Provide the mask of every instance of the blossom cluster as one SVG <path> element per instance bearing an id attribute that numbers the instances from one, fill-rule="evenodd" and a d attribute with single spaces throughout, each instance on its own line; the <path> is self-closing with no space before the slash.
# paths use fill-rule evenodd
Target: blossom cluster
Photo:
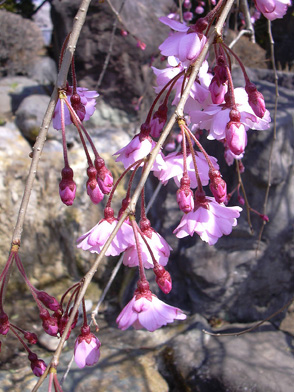
<path id="1" fill-rule="evenodd" d="M 210 1 L 215 7 L 204 17 L 190 25 L 186 24 L 204 12 L 205 2 L 200 0 L 194 2 L 194 11 L 190 0 L 184 0 L 183 24 L 175 13 L 158 19 L 171 30 L 169 35 L 159 47 L 160 54 L 167 60 L 167 66 L 162 69 L 152 68 L 156 78 L 155 91 L 157 95 L 148 113 L 145 121 L 129 143 L 114 154 L 116 161 L 122 163 L 125 170 L 114 184 L 112 174 L 99 154 L 84 124 L 94 114 L 98 93 L 78 86 L 72 62 L 73 85 L 60 90 L 53 118 L 53 127 L 62 133 L 64 162 L 59 185 L 59 192 L 62 202 L 68 206 L 73 204 L 76 192 L 73 169 L 69 165 L 66 137 L 66 126 L 74 123 L 84 149 L 88 164 L 86 190 L 92 202 L 97 205 L 104 199 L 104 195 L 109 195 L 104 211 L 104 217 L 92 228 L 77 239 L 77 248 L 97 254 L 105 250 L 105 256 L 123 255 L 123 264 L 130 268 L 138 267 L 139 277 L 136 289 L 131 299 L 115 320 L 122 331 L 132 326 L 136 329 L 144 328 L 151 332 L 176 320 L 185 320 L 186 316 L 182 310 L 161 301 L 150 289 L 145 270 L 153 271 L 159 290 L 168 295 L 172 289 L 172 279 L 167 269 L 171 248 L 165 239 L 152 226 L 146 215 L 145 206 L 144 187 L 141 192 L 141 203 L 140 220 L 138 224 L 130 203 L 135 175 L 145 172 L 148 159 L 157 151 L 150 171 L 165 186 L 171 179 L 177 187 L 175 195 L 182 217 L 173 232 L 179 239 L 196 234 L 210 246 L 215 245 L 222 236 L 230 234 L 235 226 L 242 210 L 241 206 L 228 206 L 232 192 L 227 194 L 227 185 L 222 176 L 220 167 L 216 158 L 208 154 L 202 144 L 200 134 L 218 142 L 228 166 L 235 164 L 239 174 L 244 168 L 242 161 L 247 143 L 248 129 L 261 131 L 269 129 L 271 120 L 262 95 L 250 80 L 240 59 L 219 37 L 214 41 L 215 65 L 213 70 L 206 59 L 202 64 L 185 101 L 182 115 L 177 117 L 177 125 L 164 149 L 159 149 L 163 141 L 161 137 L 167 121 L 169 102 L 175 106 L 179 104 L 191 76 L 194 64 L 208 43 L 207 36 L 213 22 L 217 20 L 222 8 L 222 2 Z M 49 335 L 68 339 L 78 320 L 78 312 L 70 325 L 69 321 L 83 282 L 76 283 L 65 292 L 59 301 L 45 292 L 36 289 L 29 280 L 19 257 L 17 244 L 12 250 L 0 278 L 0 335 L 14 334 L 27 352 L 33 373 L 39 377 L 46 371 L 46 365 L 27 345 L 37 343 L 37 335 L 14 325 L 4 310 L 2 299 L 11 266 L 14 261 L 30 290 L 37 305 L 43 329 Z M 96 364 L 100 357 L 100 340 L 90 331 L 83 298 L 82 307 L 83 323 L 74 347 L 75 362 L 79 368 Z M 257 10 L 270 20 L 283 17 L 291 0 L 255 0 Z M 129 174 L 129 180 L 125 196 L 117 216 L 111 206 L 113 196 L 119 183 Z M 244 87 L 234 88 L 231 72 L 231 57 L 235 58 L 244 75 Z M 137 45 L 144 50 L 146 45 L 137 39 Z M 57 386 L 58 381 L 52 371 L 52 379 Z M 243 199 L 239 196 L 238 201 L 242 204 Z M 91 155 L 87 145 L 91 147 Z"/>

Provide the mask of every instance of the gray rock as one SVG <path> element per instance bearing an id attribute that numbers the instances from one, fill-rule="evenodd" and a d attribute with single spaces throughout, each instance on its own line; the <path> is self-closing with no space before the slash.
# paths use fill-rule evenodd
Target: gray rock
<path id="1" fill-rule="evenodd" d="M 35 23 L 16 14 L 0 9 L 0 16 L 1 33 L 0 42 L 0 76 L 13 75 L 27 75 L 28 70 L 35 61 L 37 57 L 41 52 L 43 47 L 43 40 L 41 32 Z"/>
<path id="2" fill-rule="evenodd" d="M 15 121 L 18 127 L 22 133 L 29 141 L 34 142 L 39 132 L 40 127 L 50 100 L 50 97 L 45 95 L 32 95 L 25 98 L 20 105 L 16 113 L 16 117 Z M 61 138 L 60 132 L 54 130 L 52 124 L 51 124 L 49 128 L 48 135 L 48 139 L 59 136 Z"/>
<path id="3" fill-rule="evenodd" d="M 34 63 L 30 68 L 28 72 L 28 76 L 32 79 L 39 83 L 41 85 L 48 85 L 50 86 L 55 84 L 57 76 L 57 69 L 56 64 L 52 58 L 45 56 L 43 57 L 38 57 Z"/>
<path id="4" fill-rule="evenodd" d="M 38 84 L 37 82 L 26 77 L 20 76 L 16 76 L 12 77 L 6 77 L 0 79 L 1 98 L 0 113 L 0 118 L 10 119 L 17 109 L 24 98 L 34 94 L 43 94 L 47 95 L 43 87 Z"/>
<path id="5" fill-rule="evenodd" d="M 45 333 L 42 333 L 38 338 L 38 343 L 43 347 L 49 351 L 53 352 L 57 349 L 59 342 L 59 338 L 57 337 L 51 336 Z M 67 342 L 65 342 L 64 347 L 68 346 L 67 345 Z"/>
<path id="6" fill-rule="evenodd" d="M 293 372 L 294 360 L 291 353 L 292 343 L 288 336 L 282 332 L 278 332 L 268 323 L 259 328 L 259 330 L 237 337 L 211 337 L 200 332 L 204 324 L 198 323 L 193 328 L 173 339 L 171 346 L 175 369 L 185 380 L 191 391 L 211 392 L 228 391 L 239 392 L 243 391 L 252 392 L 291 392 L 293 388 L 294 377 Z M 218 333 L 238 332 L 245 329 L 249 326 L 235 324 L 217 331 Z"/>

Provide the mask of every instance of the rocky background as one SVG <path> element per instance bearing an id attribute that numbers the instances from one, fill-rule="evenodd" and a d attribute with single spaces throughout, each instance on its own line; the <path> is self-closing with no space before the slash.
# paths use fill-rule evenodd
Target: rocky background
<path id="1" fill-rule="evenodd" d="M 157 294 L 166 302 L 182 308 L 188 315 L 187 320 L 151 333 L 144 331 L 119 331 L 115 325 L 115 317 L 131 296 L 137 277 L 135 271 L 122 268 L 99 313 L 100 339 L 102 344 L 100 361 L 96 367 L 79 370 L 74 365 L 64 384 L 65 391 L 123 391 L 128 390 L 144 392 L 211 391 L 289 392 L 293 390 L 294 374 L 293 342 L 294 328 L 294 306 L 276 316 L 257 330 L 239 337 L 212 337 L 203 333 L 202 329 L 224 332 L 238 332 L 267 317 L 288 302 L 294 293 L 293 241 L 294 217 L 293 168 L 294 146 L 293 122 L 294 114 L 294 74 L 279 72 L 279 109 L 277 119 L 277 136 L 273 151 L 271 188 L 267 209 L 270 221 L 265 227 L 260 241 L 259 234 L 262 223 L 256 215 L 252 215 L 254 234 L 250 234 L 245 210 L 231 236 L 220 239 L 215 247 L 209 246 L 196 237 L 179 240 L 171 234 L 182 216 L 177 208 L 174 185 L 170 182 L 161 192 L 149 215 L 152 224 L 168 241 L 174 249 L 168 266 L 173 278 L 173 291 L 167 296 Z M 0 90 L 0 207 L 0 265 L 5 263 L 30 161 L 29 154 L 36 137 L 56 76 L 56 64 L 62 43 L 70 27 L 80 1 L 74 0 L 52 1 L 53 38 L 49 58 L 44 47 L 42 35 L 36 24 L 0 9 Z M 103 206 L 92 206 L 86 194 L 86 161 L 74 127 L 67 130 L 70 163 L 75 173 L 77 195 L 73 207 L 66 207 L 59 201 L 58 190 L 62 160 L 61 134 L 50 127 L 31 198 L 29 212 L 27 216 L 20 255 L 32 283 L 58 297 L 73 282 L 79 280 L 96 257 L 75 248 L 75 238 L 92 228 L 102 216 Z M 154 80 L 150 65 L 161 66 L 157 48 L 169 31 L 156 20 L 174 9 L 173 0 L 126 2 L 121 15 L 132 34 L 147 44 L 145 52 L 136 47 L 136 40 L 130 35 L 124 38 L 117 29 L 110 63 L 99 90 L 96 113 L 86 125 L 97 147 L 117 178 L 122 169 L 114 164 L 112 154 L 128 142 L 137 131 L 154 96 L 153 89 Z M 76 60 L 78 85 L 95 89 L 107 54 L 114 18 L 106 3 L 93 2 L 77 48 Z M 250 205 L 257 210 L 262 210 L 268 178 L 268 158 L 273 136 L 272 130 L 251 133 L 244 163 L 246 169 L 243 178 Z M 22 280 L 15 271 L 8 289 L 7 311 L 16 323 L 41 335 L 37 352 L 47 362 L 57 342 L 42 335 L 36 309 Z M 27 365 L 26 356 L 14 340 L 8 336 L 2 340 L 0 391 L 29 391 L 36 382 Z M 234 49 L 249 68 L 250 77 L 259 87 L 273 116 L 275 91 L 273 72 L 267 69 L 266 51 L 243 37 Z M 107 258 L 97 272 L 88 292 L 88 310 L 96 304 L 116 262 L 117 258 Z M 226 168 L 218 144 L 208 143 L 208 151 L 218 157 L 225 178 L 233 189 L 238 182 L 233 168 Z M 279 68 L 291 70 L 294 56 L 279 44 L 277 50 Z M 73 335 L 64 351 L 60 375 L 71 358 L 74 339 Z M 285 20 L 285 40 L 275 39 L 287 48 L 293 20 L 288 16 Z M 152 177 L 147 185 L 147 200 L 152 195 L 157 184 Z M 235 85 L 243 85 L 242 75 L 237 67 L 234 71 Z M 115 205 L 117 209 L 124 189 L 119 189 Z M 282 24 L 279 20 L 273 27 L 278 32 Z M 111 2 L 118 10 L 120 1 Z M 235 35 L 230 31 L 228 40 Z"/>

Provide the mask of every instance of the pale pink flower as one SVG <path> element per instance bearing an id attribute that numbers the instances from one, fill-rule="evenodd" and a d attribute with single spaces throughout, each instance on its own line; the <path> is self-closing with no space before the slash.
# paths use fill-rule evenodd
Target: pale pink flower
<path id="1" fill-rule="evenodd" d="M 207 40 L 205 36 L 194 31 L 191 31 L 191 28 L 179 22 L 172 20 L 167 17 L 162 17 L 158 19 L 163 23 L 168 26 L 172 29 L 176 31 L 169 36 L 159 47 L 162 55 L 167 56 L 174 56 L 180 60 L 183 64 L 187 66 L 191 64 L 197 58 L 204 46 Z"/>
<path id="2" fill-rule="evenodd" d="M 231 108 L 224 104 L 219 105 L 211 104 L 206 107 L 203 111 L 196 111 L 189 113 L 192 122 L 198 125 L 202 129 L 210 130 L 209 131 L 208 139 L 223 140 L 226 136 L 226 127 L 230 120 L 230 116 Z M 263 118 L 257 117 L 254 113 L 248 102 L 248 96 L 244 88 L 237 88 L 234 90 L 235 94 L 236 107 L 241 116 L 240 121 L 246 128 L 247 131 L 249 128 L 257 130 L 264 130 L 269 128 L 271 119 L 268 110 L 265 111 Z"/>
<path id="3" fill-rule="evenodd" d="M 128 168 L 132 164 L 141 159 L 146 157 L 154 148 L 156 144 L 150 137 L 146 137 L 141 140 L 139 134 L 133 138 L 129 144 L 118 151 L 114 155 L 118 156 L 116 160 L 118 162 L 122 162 L 125 168 Z M 161 152 L 159 152 L 153 165 L 152 170 L 160 170 L 165 167 L 165 163 Z"/>
<path id="4" fill-rule="evenodd" d="M 221 236 L 230 234 L 233 226 L 237 225 L 237 219 L 240 215 L 241 208 L 237 206 L 233 207 L 227 207 L 223 204 L 217 203 L 213 197 L 205 197 L 206 205 L 200 204 L 196 210 L 185 215 L 183 217 L 180 223 L 174 232 L 179 239 L 189 235 L 192 236 L 196 233 L 200 236 L 203 241 L 208 242 L 209 245 L 214 245 Z"/>
<path id="5" fill-rule="evenodd" d="M 286 13 L 289 6 L 291 6 L 291 1 L 289 0 L 254 0 L 257 8 L 266 18 L 272 21 L 278 18 L 283 18 L 283 17 Z"/>
<path id="6" fill-rule="evenodd" d="M 183 165 L 183 154 L 174 152 L 169 154 L 165 157 L 166 168 L 160 171 L 155 171 L 154 174 L 165 186 L 169 179 L 173 178 L 177 186 L 180 187 L 180 182 L 183 175 L 184 168 Z M 209 180 L 208 171 L 209 173 L 209 167 L 204 155 L 200 152 L 195 152 L 197 165 L 201 181 L 204 186 L 208 184 Z M 193 189 L 197 187 L 197 182 L 194 165 L 193 163 L 192 154 L 187 154 L 187 167 L 188 175 L 190 179 L 191 183 L 191 188 Z M 216 158 L 209 156 L 210 159 L 215 169 L 219 168 Z"/>
<path id="7" fill-rule="evenodd" d="M 224 157 L 228 166 L 230 166 L 234 163 L 235 159 L 239 160 L 243 158 L 244 154 L 245 153 L 239 154 L 241 155 L 236 155 L 231 151 L 227 145 L 227 143 L 224 143 L 225 149 L 224 153 Z"/>
<path id="8" fill-rule="evenodd" d="M 211 103 L 210 98 L 210 94 L 208 89 L 212 78 L 212 75 L 208 72 L 209 66 L 207 61 L 204 61 L 201 66 L 196 80 L 190 89 L 188 101 L 185 106 L 185 111 L 188 112 L 188 110 L 201 110 L 205 106 Z M 155 92 L 159 93 L 167 83 L 182 71 L 184 70 L 183 65 L 173 56 L 168 56 L 168 67 L 164 69 L 159 69 L 152 67 L 153 71 L 156 76 L 157 87 L 155 87 Z M 175 97 L 172 103 L 173 105 L 177 105 L 181 97 L 182 86 L 184 81 L 184 76 L 181 76 L 176 82 L 173 88 L 175 91 Z M 209 102 L 205 102 L 209 100 Z"/>
<path id="9" fill-rule="evenodd" d="M 156 260 L 160 265 L 165 266 L 168 262 L 169 256 L 172 249 L 163 237 L 153 229 L 149 230 L 150 235 L 144 235 L 146 241 L 150 247 Z M 130 267 L 138 266 L 138 253 L 135 245 L 128 248 L 124 253 L 123 260 L 123 264 Z M 154 266 L 150 253 L 144 241 L 140 235 L 139 240 L 141 248 L 142 255 L 142 259 L 144 268 L 153 268 Z"/>
<path id="10" fill-rule="evenodd" d="M 80 97 L 81 104 L 83 105 L 85 111 L 83 121 L 88 121 L 93 114 L 96 108 L 96 99 L 94 99 L 100 95 L 95 91 L 90 91 L 86 88 L 77 87 L 77 93 Z M 58 130 L 62 128 L 61 125 L 61 104 L 59 99 L 56 105 L 53 116 L 53 127 Z M 64 115 L 65 125 L 70 125 L 72 122 L 70 113 L 66 105 L 64 105 Z M 69 86 L 66 92 L 68 104 L 72 105 L 70 99 L 72 95 L 72 91 L 73 87 Z"/>
<path id="11" fill-rule="evenodd" d="M 100 352 L 99 347 L 100 349 L 101 344 L 98 338 L 93 334 L 89 332 L 88 334 L 82 334 L 78 336 L 75 343 L 74 352 L 74 358 L 76 363 L 79 368 L 83 368 L 86 366 L 92 366 L 96 364 L 99 360 L 100 356 Z"/>
<path id="12" fill-rule="evenodd" d="M 100 253 L 107 240 L 117 224 L 118 220 L 119 219 L 113 218 L 109 219 L 104 219 L 100 220 L 100 222 L 84 235 L 77 239 L 77 247 L 84 250 L 88 250 L 92 253 Z M 134 245 L 134 237 L 132 227 L 125 221 L 122 225 L 118 232 L 111 243 L 105 254 L 107 256 L 116 256 L 127 249 L 130 246 Z"/>
<path id="13" fill-rule="evenodd" d="M 117 318 L 116 321 L 120 329 L 125 330 L 131 326 L 132 326 L 136 329 L 144 328 L 151 332 L 152 332 L 159 328 L 172 322 L 177 319 L 182 320 L 186 319 L 186 315 L 179 309 L 166 304 L 150 292 L 146 299 L 145 294 L 139 295 L 135 295 L 129 303 L 124 308 Z"/>

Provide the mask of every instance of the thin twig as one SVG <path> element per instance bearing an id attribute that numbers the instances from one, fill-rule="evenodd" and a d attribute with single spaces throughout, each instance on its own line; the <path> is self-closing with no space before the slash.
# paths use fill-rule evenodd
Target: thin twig
<path id="1" fill-rule="evenodd" d="M 255 324 L 251 327 L 240 332 L 234 333 L 213 333 L 203 329 L 202 332 L 203 332 L 208 335 L 213 336 L 221 337 L 226 336 L 239 336 L 247 333 L 252 331 L 256 329 L 262 325 L 266 322 L 273 318 L 277 315 L 282 312 L 290 306 L 294 299 L 294 297 L 292 297 L 284 306 L 263 320 Z"/>
<path id="2" fill-rule="evenodd" d="M 246 28 L 246 29 L 250 35 L 250 41 L 253 43 L 255 43 L 255 34 L 253 25 L 251 20 L 249 8 L 247 0 L 240 0 L 240 9 L 243 14 L 245 20 Z"/>
<path id="3" fill-rule="evenodd" d="M 118 16 L 121 12 L 124 6 L 126 0 L 122 0 L 122 2 L 118 12 L 114 21 L 111 35 L 108 52 L 104 62 L 103 67 L 96 85 L 95 90 L 98 90 L 101 84 L 103 79 L 111 57 L 112 51 L 115 35 L 116 30 L 118 22 Z"/>

